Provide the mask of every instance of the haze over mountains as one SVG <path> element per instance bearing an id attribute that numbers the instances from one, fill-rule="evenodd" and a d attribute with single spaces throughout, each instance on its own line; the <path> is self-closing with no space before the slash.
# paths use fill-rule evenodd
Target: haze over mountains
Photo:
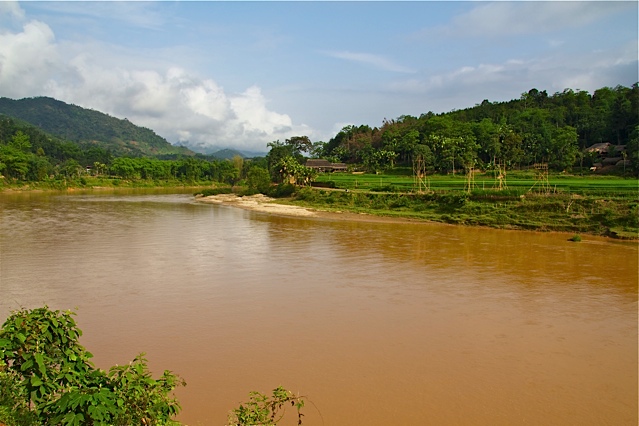
<path id="1" fill-rule="evenodd" d="M 164 156 L 179 155 L 192 156 L 199 153 L 219 158 L 231 158 L 236 155 L 251 157 L 265 154 L 253 152 L 242 152 L 222 147 L 209 146 L 204 149 L 200 146 L 174 145 L 150 129 L 136 125 L 125 118 L 120 119 L 101 112 L 66 103 L 49 97 L 26 98 L 18 100 L 0 97 L 0 114 L 21 120 L 39 128 L 47 133 L 76 143 L 83 147 L 98 146 L 110 150 L 117 155 L 142 156 Z"/>

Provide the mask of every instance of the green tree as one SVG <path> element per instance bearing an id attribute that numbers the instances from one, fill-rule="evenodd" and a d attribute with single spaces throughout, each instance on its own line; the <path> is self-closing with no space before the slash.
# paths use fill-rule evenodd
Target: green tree
<path id="1" fill-rule="evenodd" d="M 60 171 L 68 178 L 75 178 L 79 177 L 83 169 L 79 162 L 74 159 L 69 159 L 63 163 L 60 167 Z"/>
<path id="2" fill-rule="evenodd" d="M 627 158 L 630 163 L 630 169 L 634 171 L 635 177 L 639 176 L 639 125 L 636 125 L 631 135 L 629 141 L 627 145 Z"/>
<path id="3" fill-rule="evenodd" d="M 576 129 L 568 126 L 562 128 L 554 129 L 552 133 L 551 143 L 551 147 L 549 151 L 549 165 L 556 170 L 566 170 L 573 166 L 576 162 L 578 149 L 577 140 L 577 134 Z"/>
<path id="4" fill-rule="evenodd" d="M 17 131 L 13 136 L 10 141 L 8 145 L 21 151 L 25 153 L 29 153 L 31 148 L 30 137 L 21 131 Z"/>
<path id="5" fill-rule="evenodd" d="M 313 148 L 313 144 L 308 136 L 294 136 L 286 140 L 286 144 L 292 147 L 293 153 L 299 154 L 306 153 L 310 153 Z"/>
<path id="6" fill-rule="evenodd" d="M 134 159 L 126 157 L 119 157 L 114 160 L 109 168 L 111 173 L 116 176 L 120 177 L 124 179 L 131 179 L 139 177 L 139 172 L 137 163 Z"/>
<path id="7" fill-rule="evenodd" d="M 255 166 L 250 168 L 247 175 L 247 184 L 250 191 L 255 191 L 263 194 L 267 194 L 269 190 L 271 184 L 269 171 L 260 167 Z"/>
<path id="8" fill-rule="evenodd" d="M 7 177 L 25 181 L 27 173 L 29 170 L 29 165 L 30 155 L 11 145 L 6 145 L 4 146 L 0 146 L 0 171 Z"/>

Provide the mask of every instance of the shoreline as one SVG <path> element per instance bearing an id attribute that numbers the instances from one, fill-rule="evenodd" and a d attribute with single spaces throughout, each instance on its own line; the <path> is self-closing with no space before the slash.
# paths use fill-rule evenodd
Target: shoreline
<path id="1" fill-rule="evenodd" d="M 196 196 L 195 201 L 200 203 L 221 205 L 234 207 L 249 211 L 289 217 L 301 217 L 332 220 L 389 223 L 412 223 L 423 224 L 434 223 L 451 226 L 455 225 L 411 218 L 407 218 L 383 216 L 379 216 L 366 213 L 358 213 L 346 211 L 331 211 L 286 204 L 276 203 L 277 199 L 260 194 L 245 196 L 239 196 L 235 194 L 219 194 L 208 196 Z"/>
<path id="2" fill-rule="evenodd" d="M 639 238 L 618 238 L 613 236 L 594 233 L 551 229 L 529 229 L 506 226 L 495 226 L 476 224 L 448 223 L 444 221 L 431 220 L 424 218 L 378 215 L 369 213 L 355 212 L 347 210 L 324 210 L 320 207 L 307 207 L 279 202 L 277 199 L 260 194 L 241 196 L 234 194 L 220 194 L 208 196 L 196 195 L 194 201 L 199 203 L 223 205 L 250 211 L 278 216 L 304 218 L 337 221 L 346 221 L 378 223 L 416 224 L 425 225 L 430 224 L 452 226 L 460 226 L 520 232 L 547 233 L 556 233 L 569 237 L 577 234 L 611 242 L 639 243 Z M 117 193 L 155 191 L 189 193 L 191 190 L 205 188 L 209 186 L 191 185 L 168 187 L 164 186 L 148 187 L 109 186 L 75 187 L 70 187 L 63 189 L 41 188 L 0 188 L 1 195 L 33 193 L 105 193 L 112 192 Z"/>
<path id="3" fill-rule="evenodd" d="M 576 233 L 556 230 L 536 230 L 475 225 L 454 224 L 407 217 L 394 217 L 344 211 L 330 211 L 287 204 L 278 204 L 276 199 L 260 194 L 248 196 L 239 196 L 235 194 L 219 194 L 217 195 L 205 196 L 197 195 L 194 201 L 199 203 L 220 205 L 238 208 L 249 211 L 268 214 L 278 216 L 338 221 L 350 221 L 374 223 L 386 223 L 449 226 L 453 227 L 460 226 L 504 231 L 537 233 L 565 235 L 567 240 Z M 639 239 L 619 239 L 606 236 L 584 233 L 578 233 L 582 235 L 587 235 L 589 239 L 605 242 L 639 244 Z"/>

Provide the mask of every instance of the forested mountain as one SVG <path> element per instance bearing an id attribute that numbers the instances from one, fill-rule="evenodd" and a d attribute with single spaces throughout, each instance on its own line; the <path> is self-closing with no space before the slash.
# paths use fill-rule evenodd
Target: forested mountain
<path id="1" fill-rule="evenodd" d="M 74 142 L 86 149 L 95 147 L 111 151 L 116 156 L 126 155 L 135 157 L 167 155 L 195 155 L 189 148 L 174 146 L 151 130 L 143 127 L 137 126 L 126 119 L 119 119 L 97 111 L 68 104 L 52 98 L 45 97 L 27 98 L 16 100 L 2 97 L 0 101 L 0 114 L 27 122 L 41 129 L 46 132 L 65 140 Z"/>
<path id="2" fill-rule="evenodd" d="M 416 156 L 421 157 L 431 171 L 446 172 L 472 167 L 485 169 L 499 164 L 509 168 L 523 167 L 545 162 L 552 168 L 559 171 L 578 165 L 593 165 L 598 159 L 583 149 L 597 143 L 610 143 L 618 156 L 626 159 L 639 169 L 638 145 L 639 121 L 639 86 L 635 84 L 631 87 L 600 88 L 593 93 L 568 89 L 551 95 L 537 89 L 522 94 L 521 98 L 505 102 L 492 102 L 485 100 L 474 107 L 440 114 L 426 113 L 418 117 L 404 116 L 391 120 L 385 120 L 381 128 L 372 128 L 367 125 L 346 127 L 328 142 L 314 148 L 314 155 L 334 161 L 361 164 L 371 170 L 391 167 L 395 164 L 409 165 Z"/>

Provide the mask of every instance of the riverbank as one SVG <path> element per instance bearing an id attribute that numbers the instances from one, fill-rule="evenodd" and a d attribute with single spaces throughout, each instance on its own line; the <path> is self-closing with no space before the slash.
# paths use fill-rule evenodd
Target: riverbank
<path id="1" fill-rule="evenodd" d="M 213 181 L 184 181 L 176 179 L 168 180 L 154 180 L 124 179 L 108 177 L 83 176 L 79 178 L 67 179 L 49 179 L 41 181 L 21 182 L 9 182 L 0 180 L 0 193 L 33 191 L 48 192 L 71 191 L 100 191 L 124 189 L 172 189 L 176 188 L 181 189 L 188 188 L 196 190 L 200 189 L 213 187 L 220 184 Z"/>
<path id="2" fill-rule="evenodd" d="M 227 205 L 263 213 L 278 215 L 323 218 L 331 220 L 381 222 L 430 222 L 504 229 L 585 234 L 628 240 L 639 240 L 639 210 L 637 197 L 613 195 L 609 196 L 597 195 L 586 196 L 562 193 L 542 194 L 530 192 L 523 194 L 513 191 L 476 191 L 470 194 L 462 191 L 442 191 L 423 194 L 407 193 L 380 193 L 312 188 L 298 188 L 291 197 L 274 199 L 260 194 L 241 196 L 231 193 L 195 198 L 199 202 Z M 210 183 L 163 182 L 157 186 L 152 182 L 119 181 L 118 184 L 54 187 L 43 185 L 4 186 L 0 188 L 0 193 L 42 192 L 81 193 L 103 192 L 126 193 L 141 191 L 158 191 L 192 193 L 213 188 Z"/>
<path id="3" fill-rule="evenodd" d="M 216 195 L 206 196 L 196 195 L 195 202 L 229 206 L 260 213 L 292 217 L 304 217 L 325 219 L 342 221 L 385 222 L 403 223 L 412 222 L 418 222 L 417 219 L 386 216 L 373 215 L 361 212 L 361 213 L 337 210 L 323 210 L 319 208 L 304 207 L 299 205 L 291 204 L 291 199 L 276 199 L 260 194 L 241 196 L 234 194 L 220 194 Z"/>
<path id="4" fill-rule="evenodd" d="M 639 240 L 637 229 L 637 201 L 559 194 L 548 195 L 530 194 L 525 196 L 491 195 L 474 196 L 460 193 L 424 194 L 381 194 L 301 189 L 294 197 L 283 199 L 274 199 L 260 194 L 242 197 L 234 194 L 222 194 L 195 198 L 199 202 L 227 205 L 259 212 L 281 215 L 325 218 L 336 220 L 415 222 L 433 222 L 504 229 L 595 235 L 628 240 Z"/>

